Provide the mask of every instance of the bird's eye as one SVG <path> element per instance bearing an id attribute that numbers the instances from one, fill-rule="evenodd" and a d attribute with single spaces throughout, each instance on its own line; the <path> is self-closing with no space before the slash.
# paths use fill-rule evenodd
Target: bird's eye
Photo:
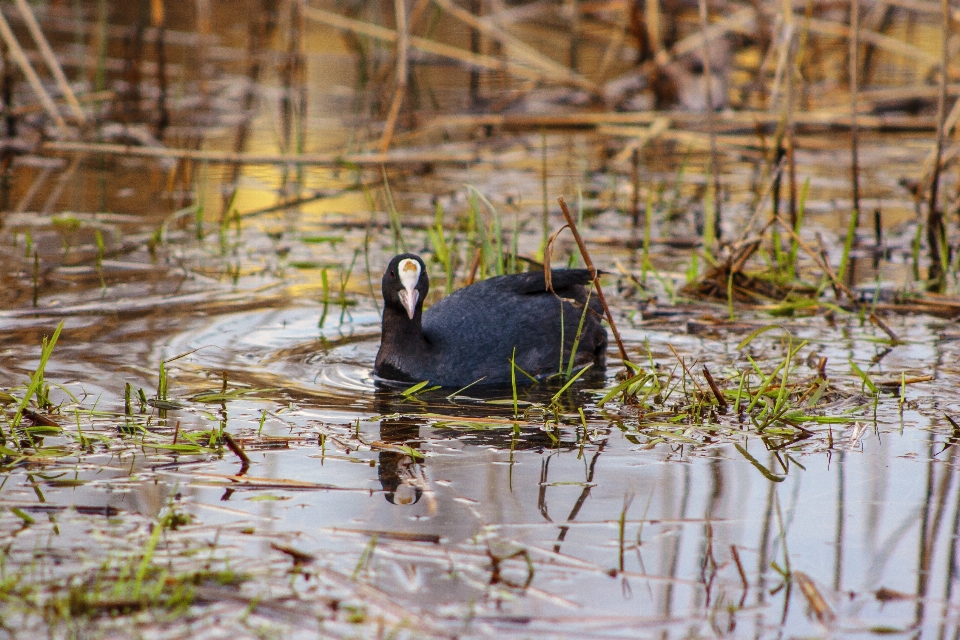
<path id="1" fill-rule="evenodd" d="M 390 272 L 390 276 L 392 277 L 396 277 L 396 275 L 395 271 L 391 270 Z"/>

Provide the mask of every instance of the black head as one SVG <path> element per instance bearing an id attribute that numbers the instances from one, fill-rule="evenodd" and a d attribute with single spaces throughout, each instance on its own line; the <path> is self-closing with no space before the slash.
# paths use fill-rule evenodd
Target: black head
<path id="1" fill-rule="evenodd" d="M 382 290 L 385 306 L 396 310 L 400 310 L 412 320 L 421 308 L 429 288 L 429 280 L 423 260 L 415 254 L 406 253 L 396 256 L 390 261 L 382 280 Z"/>

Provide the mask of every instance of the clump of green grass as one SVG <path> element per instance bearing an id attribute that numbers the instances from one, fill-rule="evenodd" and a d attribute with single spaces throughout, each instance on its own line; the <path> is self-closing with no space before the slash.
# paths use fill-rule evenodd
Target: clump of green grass
<path id="1" fill-rule="evenodd" d="M 181 615 L 194 601 L 196 589 L 205 584 L 237 588 L 251 576 L 233 571 L 225 561 L 214 561 L 212 553 L 208 561 L 192 568 L 174 568 L 198 564 L 189 560 L 196 551 L 188 549 L 178 549 L 173 563 L 168 553 L 162 561 L 157 554 L 165 545 L 164 538 L 189 522 L 189 517 L 171 505 L 152 524 L 152 530 L 140 549 L 128 554 L 112 554 L 98 566 L 92 568 L 79 564 L 73 574 L 63 578 L 49 579 L 25 566 L 17 567 L 4 563 L 0 585 L 0 606 L 5 612 L 19 611 L 23 621 L 38 620 L 55 636 L 63 629 L 80 630 L 109 621 L 110 625 L 137 624 L 139 613 L 150 612 L 150 618 L 142 619 L 142 623 L 162 617 Z"/>
<path id="2" fill-rule="evenodd" d="M 678 363 L 670 370 L 652 363 L 648 368 L 630 362 L 628 375 L 614 386 L 599 393 L 598 406 L 603 407 L 616 400 L 621 406 L 632 407 L 637 417 L 636 433 L 647 437 L 647 443 L 666 442 L 697 444 L 690 431 L 732 436 L 746 432 L 770 439 L 770 446 L 779 447 L 812 437 L 816 426 L 851 422 L 853 416 L 848 412 L 832 416 L 823 403 L 844 393 L 827 379 L 820 368 L 811 376 L 797 376 L 799 354 L 807 345 L 806 341 L 799 341 L 780 325 L 769 325 L 755 330 L 736 346 L 741 352 L 767 331 L 778 330 L 783 333 L 782 353 L 769 370 L 748 354 L 743 354 L 749 366 L 743 369 L 729 369 L 719 381 L 704 367 L 702 380 L 684 360 L 677 356 Z"/>
<path id="3" fill-rule="evenodd" d="M 36 398 L 36 403 L 39 409 L 43 410 L 50 407 L 49 392 L 49 386 L 45 382 L 44 373 L 65 322 L 61 321 L 50 338 L 43 338 L 39 363 L 26 386 L 24 394 L 17 405 L 16 411 L 9 421 L 9 434 L 19 449 L 19 440 L 16 436 L 16 431 L 20 427 L 24 414 L 33 399 Z M 6 443 L 6 439 L 0 430 L 1 445 Z"/>

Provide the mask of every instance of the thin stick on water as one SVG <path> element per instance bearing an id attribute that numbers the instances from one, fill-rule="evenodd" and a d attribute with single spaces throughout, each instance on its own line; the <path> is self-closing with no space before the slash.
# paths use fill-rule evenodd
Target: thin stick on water
<path id="1" fill-rule="evenodd" d="M 601 288 L 599 280 L 599 273 L 593 264 L 583 240 L 579 233 L 576 221 L 561 195 L 558 200 L 564 216 L 577 244 L 585 264 L 592 276 L 595 289 L 618 347 L 621 358 L 624 363 L 630 362 L 624 346 Z"/>

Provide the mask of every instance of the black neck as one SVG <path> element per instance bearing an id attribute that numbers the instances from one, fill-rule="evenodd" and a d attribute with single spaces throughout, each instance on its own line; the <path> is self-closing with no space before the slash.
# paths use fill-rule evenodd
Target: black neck
<path id="1" fill-rule="evenodd" d="M 389 336 L 389 343 L 397 346 L 404 350 L 411 349 L 422 349 L 426 344 L 422 329 L 422 307 L 418 304 L 413 320 L 409 318 L 406 311 L 403 307 L 397 308 L 388 304 L 384 309 L 382 325 L 383 342 L 387 342 Z"/>

